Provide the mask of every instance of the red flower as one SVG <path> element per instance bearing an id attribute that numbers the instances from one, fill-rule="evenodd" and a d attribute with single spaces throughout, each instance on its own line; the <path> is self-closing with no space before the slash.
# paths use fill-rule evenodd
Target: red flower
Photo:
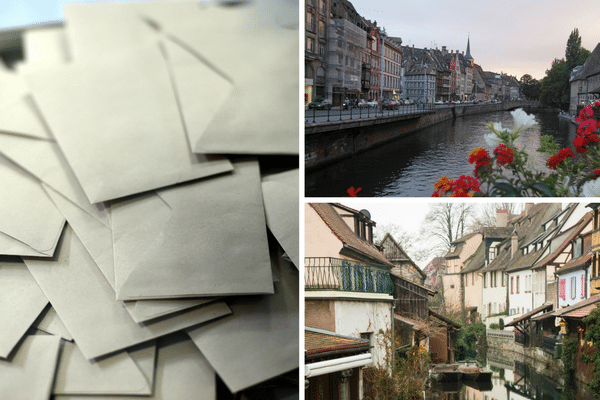
<path id="1" fill-rule="evenodd" d="M 477 177 L 478 175 L 478 169 L 491 163 L 491 159 L 488 151 L 483 148 L 479 147 L 472 150 L 469 155 L 469 163 L 475 163 L 475 167 L 474 172 Z"/>
<path id="2" fill-rule="evenodd" d="M 351 187 L 347 189 L 347 192 L 350 197 L 356 197 L 358 193 L 363 189 L 361 188 L 357 188 Z"/>
<path id="3" fill-rule="evenodd" d="M 466 176 L 462 175 L 453 184 L 451 197 L 472 197 L 474 194 L 474 192 L 480 192 L 480 185 L 479 181 L 475 178 L 470 176 Z"/>
<path id="4" fill-rule="evenodd" d="M 574 158 L 575 156 L 573 150 L 572 150 L 568 148 L 566 148 L 559 150 L 559 152 L 555 155 L 554 155 L 548 159 L 548 166 L 553 169 L 556 169 L 561 162 L 568 158 Z"/>
<path id="5" fill-rule="evenodd" d="M 600 177 L 600 169 L 595 169 L 593 172 L 591 177 L 590 180 L 594 180 Z"/>
<path id="6" fill-rule="evenodd" d="M 514 154 L 512 149 L 503 144 L 500 144 L 494 151 L 494 155 L 496 155 L 497 159 L 496 158 L 496 163 L 501 166 L 504 165 L 511 165 L 514 159 Z"/>
<path id="7" fill-rule="evenodd" d="M 442 176 L 434 185 L 435 190 L 433 194 L 432 193 L 432 197 L 443 197 L 443 196 L 451 191 L 455 180 L 454 179 L 450 179 L 446 176 Z"/>
<path id="8" fill-rule="evenodd" d="M 593 143 L 600 142 L 600 138 L 599 136 L 594 134 L 589 134 L 591 135 L 583 136 L 578 136 L 574 141 L 574 145 L 577 153 L 582 154 L 583 154 L 588 151 L 586 147 Z"/>

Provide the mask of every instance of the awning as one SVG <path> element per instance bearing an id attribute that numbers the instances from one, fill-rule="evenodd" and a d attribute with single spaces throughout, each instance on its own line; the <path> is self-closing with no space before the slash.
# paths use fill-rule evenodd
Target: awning
<path id="1" fill-rule="evenodd" d="M 551 310 L 553 308 L 553 304 L 551 303 L 544 303 L 543 305 L 539 307 L 508 323 L 504 326 L 517 326 L 518 324 L 530 319 L 535 315 L 539 313 L 547 310 Z"/>
<path id="2" fill-rule="evenodd" d="M 337 358 L 335 359 L 312 363 L 305 364 L 305 377 L 308 378 L 328 374 L 358 367 L 366 366 L 372 364 L 372 357 L 370 353 L 347 357 Z"/>
<path id="3" fill-rule="evenodd" d="M 600 300 L 600 296 L 596 295 L 590 297 L 570 306 L 565 307 L 555 311 L 553 314 L 558 317 L 558 316 L 562 317 L 574 311 L 582 308 L 591 305 L 595 306 Z"/>
<path id="4" fill-rule="evenodd" d="M 596 308 L 596 304 L 590 304 L 588 305 L 583 307 L 566 313 L 561 316 L 564 318 L 575 318 L 577 319 L 587 317 L 591 312 L 593 310 Z"/>

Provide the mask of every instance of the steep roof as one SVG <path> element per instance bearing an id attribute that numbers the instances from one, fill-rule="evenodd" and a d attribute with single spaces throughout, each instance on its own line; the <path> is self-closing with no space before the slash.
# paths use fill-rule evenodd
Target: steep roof
<path id="1" fill-rule="evenodd" d="M 393 265 L 371 244 L 357 237 L 354 233 L 337 212 L 330 203 L 309 203 L 325 223 L 331 230 L 334 235 L 344 244 L 344 246 L 369 258 L 376 263 L 391 266 Z M 353 210 L 345 206 L 339 205 L 348 210 Z"/>
<path id="2" fill-rule="evenodd" d="M 590 262 L 592 254 L 588 251 L 587 253 L 581 256 L 566 263 L 559 269 L 556 272 L 557 275 L 561 275 L 577 270 L 582 269 L 582 267 L 586 267 L 588 262 Z"/>
<path id="3" fill-rule="evenodd" d="M 493 261 L 482 270 L 487 271 L 492 271 L 502 269 L 509 271 L 515 271 L 531 267 L 543 254 L 548 245 L 542 248 L 524 255 L 520 250 L 524 245 L 531 243 L 534 238 L 542 239 L 544 233 L 542 225 L 544 221 L 546 221 L 559 210 L 561 204 L 551 203 L 539 203 L 530 206 L 517 217 L 509 221 L 509 225 L 513 227 L 518 236 L 518 248 L 512 257 L 511 252 L 512 241 L 510 236 L 499 245 L 499 253 Z"/>
<path id="4" fill-rule="evenodd" d="M 556 316 L 563 316 L 575 310 L 585 307 L 589 305 L 594 304 L 594 305 L 600 301 L 600 295 L 594 295 L 577 303 L 570 306 L 564 307 L 560 309 L 555 311 L 554 314 Z"/>
<path id="5" fill-rule="evenodd" d="M 599 42 L 583 65 L 576 77 L 573 79 L 585 79 L 589 77 L 600 73 L 600 44 Z"/>
<path id="6" fill-rule="evenodd" d="M 485 241 L 482 241 L 475 252 L 471 256 L 465 260 L 463 269 L 459 272 L 462 274 L 476 271 L 484 267 L 485 262 L 485 258 L 486 246 Z"/>
<path id="7" fill-rule="evenodd" d="M 569 235 L 552 253 L 545 257 L 534 265 L 533 268 L 539 268 L 553 262 L 565 249 L 573 239 L 579 235 L 592 219 L 592 213 L 587 213 L 573 226 L 568 229 L 572 231 Z"/>
<path id="8" fill-rule="evenodd" d="M 467 240 L 475 236 L 480 234 L 480 232 L 474 232 L 463 236 L 451 242 L 451 246 L 449 250 L 444 257 L 447 259 L 451 258 L 455 258 L 459 257 L 465 244 Z M 454 250 L 451 249 L 454 247 Z"/>
<path id="9" fill-rule="evenodd" d="M 390 258 L 389 256 L 385 258 L 394 264 L 399 263 L 410 263 L 420 274 L 426 280 L 426 275 L 408 255 L 396 241 L 390 233 L 386 233 L 383 239 L 381 240 L 380 245 L 381 246 L 387 241 L 391 242 L 392 244 L 397 250 L 399 254 L 399 257 Z"/>

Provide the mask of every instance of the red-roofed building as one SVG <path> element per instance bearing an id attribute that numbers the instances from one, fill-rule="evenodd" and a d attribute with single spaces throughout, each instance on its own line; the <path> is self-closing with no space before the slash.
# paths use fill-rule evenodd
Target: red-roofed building
<path id="1" fill-rule="evenodd" d="M 372 363 L 369 340 L 343 336 L 335 333 L 312 328 L 305 328 L 305 376 L 307 387 L 305 395 L 306 400 L 314 400 L 343 398 L 355 400 L 359 400 L 361 368 Z"/>
<path id="2" fill-rule="evenodd" d="M 393 327 L 392 307 L 394 300 L 392 295 L 394 286 L 390 274 L 393 264 L 385 258 L 373 241 L 373 228 L 375 224 L 366 210 L 359 211 L 337 203 L 311 203 L 305 205 L 305 325 L 310 328 L 314 328 L 350 338 L 361 338 L 369 341 L 372 360 L 369 365 L 384 366 L 386 350 L 383 345 L 382 334 Z M 335 379 L 330 382 L 335 386 L 331 389 L 336 393 L 343 389 L 342 382 Z M 358 379 L 362 381 L 362 370 L 358 370 Z M 310 382 L 306 394 L 311 391 Z"/>

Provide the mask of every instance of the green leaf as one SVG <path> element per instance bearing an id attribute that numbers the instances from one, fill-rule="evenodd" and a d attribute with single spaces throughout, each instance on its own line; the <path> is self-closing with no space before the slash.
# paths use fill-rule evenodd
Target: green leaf
<path id="1" fill-rule="evenodd" d="M 547 197 L 556 197 L 556 196 L 553 192 L 545 183 L 541 182 L 537 182 L 533 184 L 532 183 L 531 187 Z"/>
<path id="2" fill-rule="evenodd" d="M 512 197 L 521 197 L 520 194 L 517 189 L 508 183 L 502 182 L 497 182 L 493 184 L 493 188 L 492 190 L 497 193 L 500 192 L 503 196 Z"/>

